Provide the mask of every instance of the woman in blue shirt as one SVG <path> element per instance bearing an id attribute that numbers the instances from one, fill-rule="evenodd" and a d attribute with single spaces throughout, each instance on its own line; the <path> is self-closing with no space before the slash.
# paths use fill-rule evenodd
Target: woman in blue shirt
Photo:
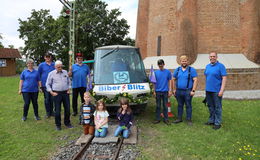
<path id="1" fill-rule="evenodd" d="M 35 120 L 40 120 L 40 118 L 38 114 L 38 101 L 37 103 L 38 97 L 39 87 L 41 87 L 41 83 L 40 78 L 38 71 L 33 68 L 34 62 L 32 59 L 28 59 L 26 63 L 27 65 L 27 69 L 26 69 L 22 72 L 20 76 L 19 93 L 23 95 L 24 104 L 23 115 L 22 119 L 24 122 L 27 118 L 30 102 L 32 102 L 34 110 Z"/>

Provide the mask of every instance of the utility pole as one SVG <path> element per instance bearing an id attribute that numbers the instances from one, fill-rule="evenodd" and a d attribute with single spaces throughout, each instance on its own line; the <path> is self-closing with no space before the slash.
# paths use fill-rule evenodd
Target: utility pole
<path id="1" fill-rule="evenodd" d="M 70 2 L 67 0 L 58 0 L 65 6 L 63 7 L 67 8 L 66 14 L 69 14 L 69 53 L 68 51 L 69 55 L 69 65 L 70 67 L 73 63 L 74 64 L 75 47 L 75 11 L 76 1 L 72 1 Z"/>

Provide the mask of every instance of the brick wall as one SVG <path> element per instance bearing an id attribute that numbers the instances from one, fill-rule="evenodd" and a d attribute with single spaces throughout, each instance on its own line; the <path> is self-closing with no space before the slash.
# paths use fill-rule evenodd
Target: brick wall
<path id="1" fill-rule="evenodd" d="M 157 54 L 157 42 L 158 36 L 161 36 L 161 55 L 169 55 L 176 54 L 176 23 L 176 15 L 175 17 L 176 9 L 176 3 L 172 3 L 172 0 L 160 0 L 160 2 L 157 0 L 150 0 L 149 17 L 148 27 L 147 56 L 156 56 Z"/>
<path id="2" fill-rule="evenodd" d="M 245 1 L 241 2 L 240 8 L 241 18 L 241 41 L 242 53 L 244 53 L 247 58 L 252 61 L 260 64 L 260 1 L 258 0 L 243 0 Z"/>
<path id="3" fill-rule="evenodd" d="M 198 0 L 197 4 L 198 10 L 197 15 L 198 13 L 198 53 L 208 53 L 213 50 L 222 53 L 240 53 L 241 48 L 240 45 L 240 23 L 239 4 L 239 0 Z"/>
<path id="4" fill-rule="evenodd" d="M 227 83 L 225 89 L 226 90 L 259 90 L 260 88 L 260 81 L 259 83 L 260 75 L 260 70 L 259 68 L 257 69 L 227 69 L 228 76 L 227 77 Z M 204 70 L 197 70 L 198 76 L 198 85 L 197 90 L 205 90 L 205 81 Z"/>
<path id="5" fill-rule="evenodd" d="M 186 54 L 192 57 L 191 61 L 195 61 L 197 53 L 207 53 L 213 50 L 222 53 L 244 53 L 248 59 L 257 63 L 260 63 L 260 0 L 159 0 L 139 0 L 139 6 L 137 27 L 136 46 L 141 47 L 142 57 L 153 56 L 157 56 L 157 37 L 162 36 L 161 47 L 161 56 L 174 55 L 180 56 L 178 55 Z"/>
<path id="6" fill-rule="evenodd" d="M 140 48 L 141 54 L 142 52 L 142 58 L 147 57 L 147 40 L 148 28 L 148 24 L 149 16 L 148 18 L 149 12 L 149 1 L 145 0 L 139 0 L 138 15 L 137 19 L 138 19 L 137 27 L 136 32 L 136 47 Z"/>
<path id="7" fill-rule="evenodd" d="M 191 58 L 189 58 L 189 62 L 192 63 L 196 60 L 198 51 L 197 50 L 197 43 L 198 38 L 197 31 L 197 0 L 181 0 L 177 1 L 177 15 L 176 13 L 177 19 L 177 27 L 178 25 L 177 32 L 177 54 L 178 60 L 181 55 L 186 55 Z"/>

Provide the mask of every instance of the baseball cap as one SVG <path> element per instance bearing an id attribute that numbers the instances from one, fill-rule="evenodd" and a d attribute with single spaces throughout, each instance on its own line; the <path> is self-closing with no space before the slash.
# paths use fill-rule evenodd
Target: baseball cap
<path id="1" fill-rule="evenodd" d="M 52 54 L 50 52 L 46 52 L 45 55 L 47 57 L 52 57 Z"/>
<path id="2" fill-rule="evenodd" d="M 83 57 L 83 54 L 81 53 L 76 53 L 76 58 L 79 57 Z"/>

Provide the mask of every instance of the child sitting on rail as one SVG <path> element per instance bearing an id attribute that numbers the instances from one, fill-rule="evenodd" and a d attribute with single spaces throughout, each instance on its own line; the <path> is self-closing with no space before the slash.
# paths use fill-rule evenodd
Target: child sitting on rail
<path id="1" fill-rule="evenodd" d="M 96 128 L 95 133 L 95 137 L 105 137 L 107 133 L 108 127 L 108 117 L 109 115 L 106 109 L 106 108 L 105 104 L 103 100 L 99 100 L 97 103 L 96 108 L 96 112 L 95 110 L 94 114 L 95 130 Z"/>
<path id="2" fill-rule="evenodd" d="M 90 134 L 90 135 L 94 135 L 94 116 L 93 114 L 95 110 L 95 106 L 91 103 L 91 97 L 89 92 L 85 92 L 84 95 L 84 101 L 85 101 L 82 105 L 80 109 L 80 122 L 83 126 L 83 130 L 85 135 Z"/>
<path id="3" fill-rule="evenodd" d="M 113 135 L 117 137 L 121 132 L 123 137 L 124 138 L 128 138 L 130 134 L 130 128 L 132 125 L 133 118 L 133 114 L 131 108 L 130 108 L 128 99 L 124 98 L 121 98 L 120 101 L 120 107 L 117 114 L 117 117 L 119 121 L 119 125 L 116 129 Z"/>

